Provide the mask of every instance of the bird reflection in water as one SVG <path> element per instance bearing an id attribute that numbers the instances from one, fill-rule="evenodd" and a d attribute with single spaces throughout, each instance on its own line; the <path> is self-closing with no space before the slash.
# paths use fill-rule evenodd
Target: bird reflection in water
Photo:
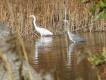
<path id="1" fill-rule="evenodd" d="M 50 45 L 51 45 L 53 38 L 51 37 L 42 37 L 35 42 L 35 46 L 42 47 L 46 47 Z"/>
<path id="2" fill-rule="evenodd" d="M 35 64 L 38 64 L 39 60 L 38 62 L 39 56 L 40 51 L 45 52 L 43 53 L 47 52 L 48 48 L 52 43 L 53 38 L 51 37 L 42 37 L 36 41 L 35 44 L 35 54 L 34 58 Z"/>
<path id="3" fill-rule="evenodd" d="M 52 74 L 53 73 L 49 73 L 51 72 L 44 74 L 46 73 L 44 73 L 40 70 L 39 61 L 39 54 L 42 52 L 44 53 L 47 52 L 48 49 L 46 49 L 50 46 L 51 46 L 53 39 L 52 37 L 42 37 L 38 39 L 35 43 L 35 50 L 34 63 L 34 68 L 35 68 L 37 72 L 41 74 L 41 80 L 54 80 Z M 43 50 L 44 51 L 42 51 L 42 50 Z M 40 51 L 41 51 L 41 52 L 40 53 Z"/>
<path id="4" fill-rule="evenodd" d="M 74 48 L 76 44 L 72 43 L 73 44 L 70 44 L 67 50 L 67 65 L 66 63 L 67 66 L 71 65 L 71 59 L 72 61 L 71 57 L 72 59 L 72 53 L 73 55 Z"/>
<path id="5" fill-rule="evenodd" d="M 70 44 L 67 50 L 66 62 L 65 63 L 66 66 L 64 68 L 64 73 L 66 74 L 63 75 L 65 79 L 70 80 L 70 79 L 73 80 L 79 79 L 78 80 L 80 79 L 83 80 L 97 80 L 97 77 L 95 73 L 96 73 L 95 69 L 92 69 L 92 68 L 87 59 L 87 53 L 84 52 L 84 47 L 85 49 L 84 45 L 86 44 L 82 43 L 76 44 L 77 43 L 74 43 Z M 70 75 L 72 76 L 69 76 Z"/>
<path id="6" fill-rule="evenodd" d="M 73 43 L 69 45 L 68 49 L 67 49 L 67 66 L 71 65 L 71 62 L 72 62 L 72 57 L 73 57 L 73 55 L 76 55 L 77 56 L 77 60 L 76 60 L 77 64 L 80 64 L 80 63 L 84 58 L 86 58 L 86 54 L 84 54 L 83 52 L 82 53 L 80 48 L 82 48 L 83 49 L 83 45 L 85 44 L 83 42 L 82 43 Z M 78 49 L 76 54 L 76 49 L 79 48 L 79 50 Z M 81 47 L 79 48 L 79 47 Z"/>

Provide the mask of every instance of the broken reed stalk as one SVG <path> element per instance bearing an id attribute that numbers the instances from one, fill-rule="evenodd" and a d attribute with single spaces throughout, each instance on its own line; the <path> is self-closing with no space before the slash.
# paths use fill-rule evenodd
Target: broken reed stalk
<path id="1" fill-rule="evenodd" d="M 32 80 L 32 72 L 30 68 L 29 63 L 27 52 L 25 48 L 25 46 L 22 38 L 19 32 L 19 29 L 17 29 L 17 36 L 19 40 L 19 42 L 22 48 L 22 51 L 24 55 L 25 59 L 27 63 L 27 65 L 29 70 L 28 71 L 29 75 L 29 79 Z"/>
<path id="2" fill-rule="evenodd" d="M 2 51 L 0 48 L 0 56 L 5 64 L 6 70 L 7 68 L 8 75 L 8 79 L 11 80 L 15 80 L 15 79 L 14 75 L 12 71 L 13 71 L 12 68 L 11 63 L 10 65 L 10 61 L 9 63 L 8 60 L 6 56 Z"/>
<path id="3" fill-rule="evenodd" d="M 5 1 L 8 7 L 7 7 L 7 10 L 8 10 L 9 14 L 10 14 L 12 21 L 12 26 L 16 26 L 14 27 L 16 31 L 16 36 L 18 40 L 17 41 L 19 40 L 19 42 L 15 42 L 17 43 L 20 44 L 21 47 L 22 47 L 22 52 L 20 51 L 20 55 L 22 55 L 22 52 L 24 53 L 24 56 L 26 61 L 29 68 L 29 71 L 28 72 L 29 72 L 29 80 L 32 80 L 32 74 L 31 74 L 31 71 L 29 66 L 29 61 L 28 60 L 27 52 L 25 48 L 25 46 L 21 36 L 22 34 L 21 34 L 21 31 L 22 31 L 22 27 L 26 26 L 24 24 L 26 23 L 23 22 L 23 20 L 20 20 L 20 17 L 18 18 L 15 15 L 17 15 L 16 12 L 14 12 L 14 8 L 12 3 L 11 4 L 9 0 L 5 0 Z M 6 56 L 2 55 L 3 58 L 4 58 L 4 60 L 5 60 L 6 64 L 8 66 L 7 69 L 8 69 L 8 71 L 10 74 L 9 74 L 9 78 L 10 80 L 16 80 L 13 78 L 13 76 L 12 76 L 12 69 L 11 69 L 11 65 L 10 64 L 8 64 Z M 21 14 L 21 18 L 24 16 L 22 15 L 23 13 L 20 13 Z M 15 25 L 13 25 L 15 23 Z M 23 10 L 20 10 L 23 11 Z M 19 5 L 20 6 L 20 5 Z M 16 19 L 15 19 L 16 18 Z M 20 20 L 20 21 L 19 20 Z M 12 27 L 13 28 L 13 27 Z M 27 31 L 26 31 L 27 32 Z M 21 35 L 20 34 L 21 34 Z M 19 49 L 20 49 L 20 48 Z"/>

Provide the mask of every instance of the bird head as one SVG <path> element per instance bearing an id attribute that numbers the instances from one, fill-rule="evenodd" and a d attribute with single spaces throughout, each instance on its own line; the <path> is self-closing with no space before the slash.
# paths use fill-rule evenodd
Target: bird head
<path id="1" fill-rule="evenodd" d="M 36 17 L 33 15 L 28 16 L 32 18 L 35 20 L 36 22 Z"/>

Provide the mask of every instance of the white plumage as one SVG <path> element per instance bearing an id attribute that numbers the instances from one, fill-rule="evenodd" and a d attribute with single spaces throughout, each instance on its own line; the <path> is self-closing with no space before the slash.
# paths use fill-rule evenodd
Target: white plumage
<path id="1" fill-rule="evenodd" d="M 48 30 L 44 28 L 41 28 L 36 25 L 36 17 L 33 15 L 31 15 L 29 16 L 33 18 L 33 24 L 37 32 L 40 33 L 41 36 L 46 36 L 53 35 L 53 33 Z"/>

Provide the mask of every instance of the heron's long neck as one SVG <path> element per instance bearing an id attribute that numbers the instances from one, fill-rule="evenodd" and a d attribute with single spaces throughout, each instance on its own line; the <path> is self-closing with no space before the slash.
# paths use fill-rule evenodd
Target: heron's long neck
<path id="1" fill-rule="evenodd" d="M 66 29 L 67 33 L 69 33 L 70 32 L 69 27 L 70 25 L 67 21 L 65 24 L 67 28 Z"/>

